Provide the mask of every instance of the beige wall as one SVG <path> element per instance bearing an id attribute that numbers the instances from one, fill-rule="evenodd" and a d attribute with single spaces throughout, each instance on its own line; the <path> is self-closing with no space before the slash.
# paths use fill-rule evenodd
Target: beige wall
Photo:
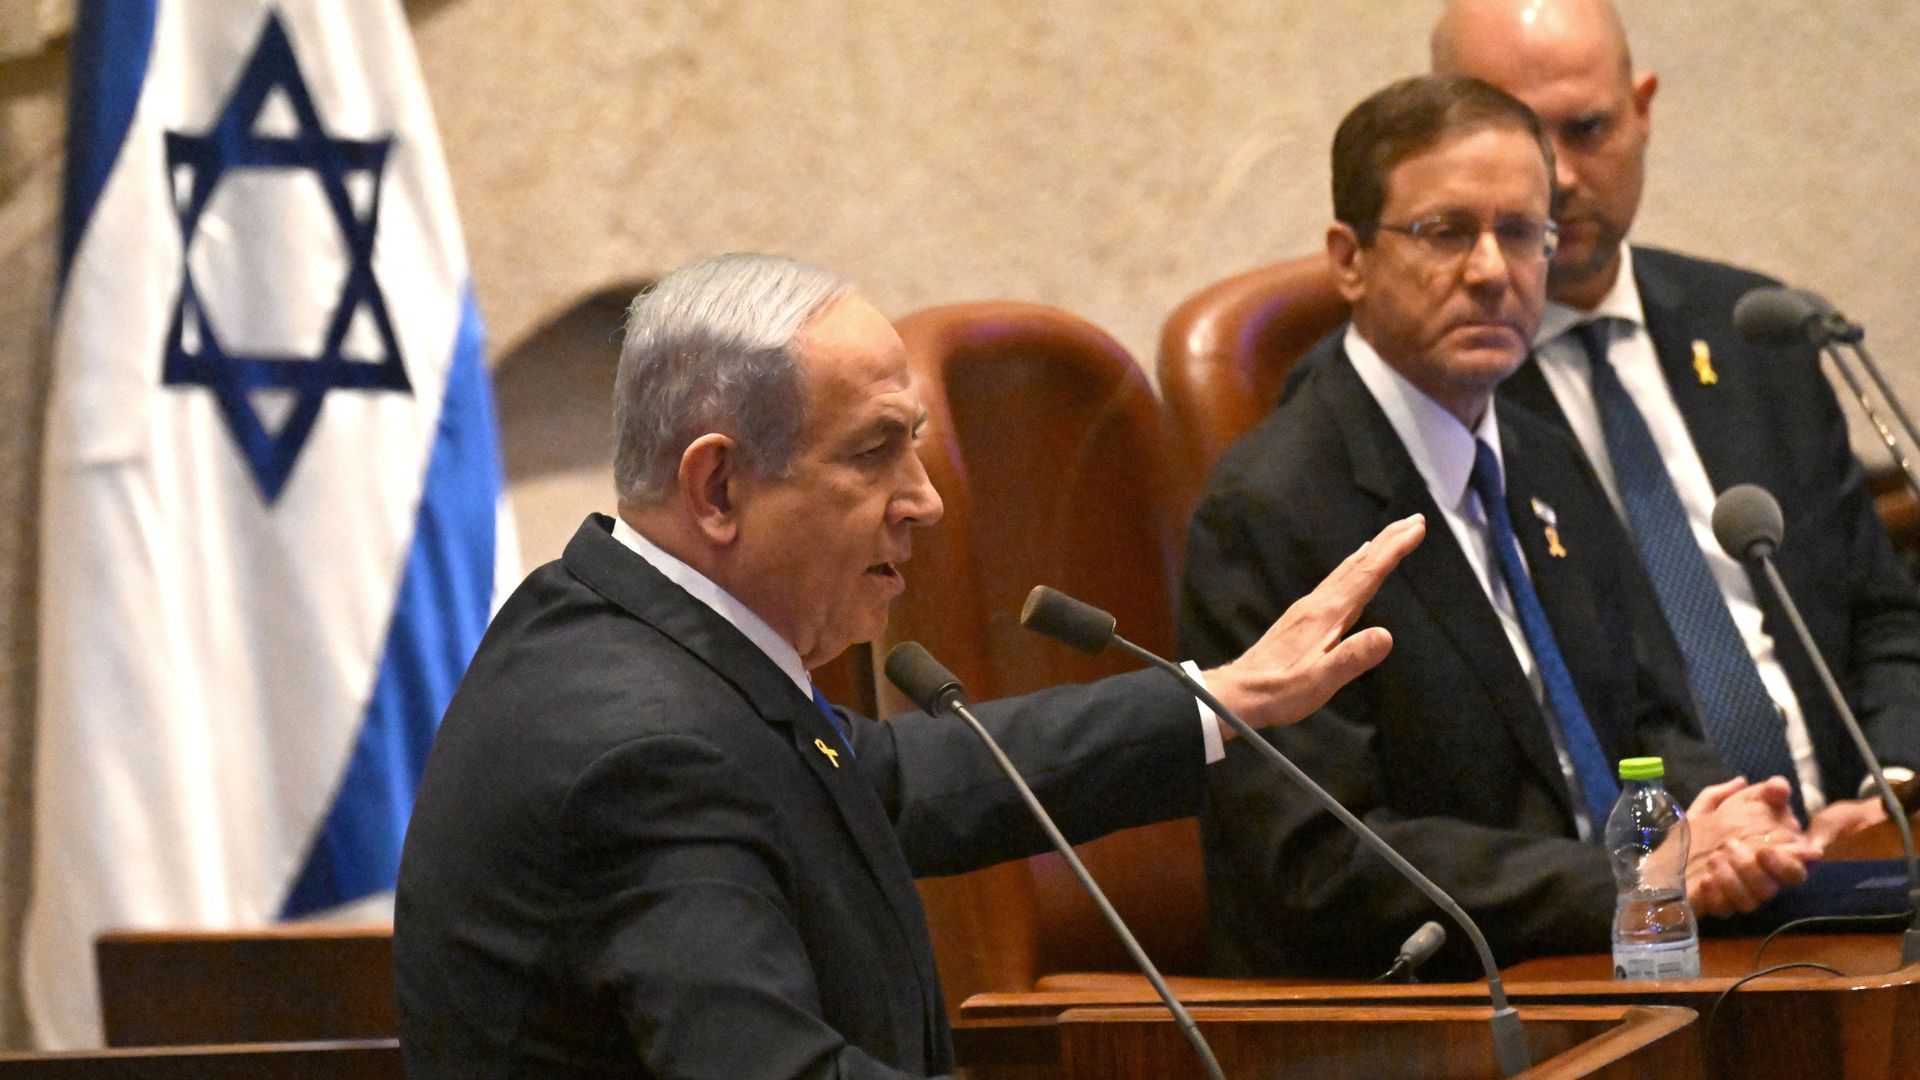
<path id="1" fill-rule="evenodd" d="M 844 2 L 440 0 L 410 4 L 423 64 L 437 108 L 496 352 L 504 351 L 598 285 L 655 273 L 703 253 L 742 248 L 786 251 L 853 274 L 889 312 L 955 300 L 1010 297 L 1063 305 L 1105 326 L 1149 365 L 1160 318 L 1185 294 L 1229 272 L 1316 246 L 1327 212 L 1325 148 L 1339 114 L 1370 89 L 1423 66 L 1428 0 L 1227 0 L 1179 5 L 1157 0 Z M 1920 404 L 1920 307 L 1911 300 L 1920 264 L 1920 219 L 1909 198 L 1919 158 L 1920 7 L 1893 0 L 1703 0 L 1682 4 L 1632 0 L 1624 8 L 1642 62 L 1662 72 L 1651 177 L 1639 238 L 1746 262 L 1822 291 L 1864 323 L 1907 396 Z M 20 894 L 29 725 L 35 485 L 57 197 L 64 4 L 56 0 L 0 0 L 0 507 L 0 756 L 0 958 L 10 956 Z M 14 1010 L 7 983 L 0 983 L 0 1018 Z"/>

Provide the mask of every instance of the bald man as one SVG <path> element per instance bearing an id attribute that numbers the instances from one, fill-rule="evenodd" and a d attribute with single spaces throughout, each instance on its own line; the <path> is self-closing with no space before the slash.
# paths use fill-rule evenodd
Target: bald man
<path id="1" fill-rule="evenodd" d="M 1863 798 L 1865 771 L 1775 597 L 1714 542 L 1709 519 L 1716 494 L 1738 483 L 1758 483 L 1780 500 L 1787 525 L 1777 564 L 1890 774 L 1910 780 L 1920 760 L 1920 599 L 1876 516 L 1837 404 L 1811 348 L 1766 348 L 1748 344 L 1734 331 L 1730 312 L 1741 295 L 1772 280 L 1721 264 L 1627 243 L 1642 194 L 1657 75 L 1635 70 L 1620 17 L 1607 0 L 1456 0 L 1447 6 L 1431 36 L 1434 71 L 1477 76 L 1506 90 L 1537 112 L 1554 146 L 1559 246 L 1549 270 L 1549 303 L 1535 339 L 1535 358 L 1502 386 L 1500 395 L 1540 411 L 1577 437 L 1638 546 L 1684 655 L 1708 733 L 1724 757 L 1750 776 L 1785 775 L 1817 845 L 1884 818 L 1878 802 Z"/>

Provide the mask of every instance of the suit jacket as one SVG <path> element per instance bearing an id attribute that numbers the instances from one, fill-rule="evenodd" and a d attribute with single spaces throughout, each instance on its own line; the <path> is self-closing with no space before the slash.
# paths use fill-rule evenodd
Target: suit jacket
<path id="1" fill-rule="evenodd" d="M 1537 954 L 1605 949 L 1615 893 L 1608 858 L 1598 844 L 1578 840 L 1572 804 L 1543 715 L 1496 613 L 1399 437 L 1340 349 L 1338 334 L 1318 346 L 1311 371 L 1285 403 L 1223 457 L 1192 526 L 1181 610 L 1181 647 L 1202 665 L 1235 653 L 1383 525 L 1417 511 L 1426 514 L 1429 533 L 1362 613 L 1359 624 L 1385 626 L 1395 637 L 1391 654 L 1300 724 L 1267 732 L 1270 740 L 1473 914 L 1502 964 Z M 1593 726 L 1610 760 L 1645 753 L 1667 758 L 1669 785 L 1682 800 L 1730 773 L 1697 737 L 1673 645 L 1611 507 L 1571 440 L 1520 408 L 1498 408 L 1510 512 L 1535 586 Z M 1205 829 L 1216 968 L 1223 973 L 1371 974 L 1385 969 L 1404 938 L 1435 913 L 1431 903 L 1251 750 L 1236 743 L 1210 774 Z M 1477 972 L 1465 936 L 1454 932 L 1431 972 Z M 1566 555 L 1551 557 L 1536 497 L 1552 508 Z"/>
<path id="2" fill-rule="evenodd" d="M 857 757 L 847 753 L 822 712 L 746 637 L 610 536 L 608 518 L 584 523 L 560 560 L 532 573 L 496 617 L 453 701 L 429 758 L 403 854 L 397 898 L 395 953 L 403 1048 L 410 1077 L 906 1077 L 951 1069 L 952 1055 L 934 960 L 912 874 L 953 873 L 1042 850 L 1046 842 L 972 733 L 956 720 L 909 714 L 884 725 L 848 714 Z M 1172 678 L 1144 673 L 978 708 L 1069 836 L 1082 840 L 1112 829 L 1194 812 L 1201 798 L 1201 741 L 1193 702 Z"/>
<path id="3" fill-rule="evenodd" d="M 1786 533 L 1774 560 L 1825 659 L 1831 665 L 1877 753 L 1888 763 L 1920 768 L 1920 592 L 1890 544 L 1848 440 L 1847 426 L 1813 348 L 1750 345 L 1733 327 L 1732 308 L 1748 290 L 1777 283 L 1752 272 L 1654 249 L 1635 248 L 1633 263 L 1649 332 L 1670 388 L 1716 493 L 1743 482 L 1761 485 L 1781 503 Z M 1771 587 L 1749 571 L 1769 632 L 1804 713 L 1828 799 L 1852 798 L 1867 771 Z M 1526 405 L 1566 430 L 1566 419 L 1538 367 L 1530 363 L 1501 387 L 1502 398 Z M 1694 341 L 1706 341 L 1718 381 L 1704 385 L 1693 368 Z"/>

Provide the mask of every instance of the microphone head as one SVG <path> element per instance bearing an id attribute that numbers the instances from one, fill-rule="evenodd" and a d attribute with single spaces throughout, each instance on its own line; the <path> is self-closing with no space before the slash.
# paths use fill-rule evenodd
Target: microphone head
<path id="1" fill-rule="evenodd" d="M 1054 638 L 1076 649 L 1091 654 L 1101 653 L 1110 642 L 1117 622 L 1111 614 L 1045 586 L 1036 586 L 1029 594 L 1022 608 L 1020 622 L 1024 627 Z"/>
<path id="2" fill-rule="evenodd" d="M 1427 921 L 1402 944 L 1396 964 L 1405 964 L 1405 970 L 1409 974 L 1423 966 L 1447 941 L 1446 930 L 1436 921 Z"/>
<path id="3" fill-rule="evenodd" d="M 1733 313 L 1734 325 L 1748 341 L 1758 344 L 1780 345 L 1801 344 L 1816 340 L 1815 324 L 1833 309 L 1822 299 L 1808 291 L 1769 286 L 1749 290 L 1736 304 Z"/>
<path id="4" fill-rule="evenodd" d="M 1784 522 L 1779 504 L 1763 487 L 1751 484 L 1741 484 L 1728 489 L 1717 500 L 1712 513 L 1712 526 L 1715 537 L 1726 552 L 1741 561 L 1770 555 L 1779 546 L 1784 534 Z"/>
<path id="5" fill-rule="evenodd" d="M 890 682 L 927 714 L 941 713 L 964 697 L 964 690 L 959 679 L 918 642 L 905 641 L 892 648 L 885 659 L 884 671 Z"/>

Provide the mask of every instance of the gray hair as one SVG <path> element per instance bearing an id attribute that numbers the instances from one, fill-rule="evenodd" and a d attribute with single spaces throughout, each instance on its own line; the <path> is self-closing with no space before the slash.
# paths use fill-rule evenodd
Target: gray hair
<path id="1" fill-rule="evenodd" d="M 628 312 L 613 401 L 616 491 L 622 503 L 657 504 L 671 492 L 684 449 L 705 433 L 718 432 L 734 438 L 744 467 L 759 476 L 785 476 L 805 430 L 806 399 L 798 362 L 797 338 L 813 317 L 853 288 L 850 282 L 825 270 L 781 257 L 737 253 L 718 256 L 674 271 L 635 299 Z"/>

